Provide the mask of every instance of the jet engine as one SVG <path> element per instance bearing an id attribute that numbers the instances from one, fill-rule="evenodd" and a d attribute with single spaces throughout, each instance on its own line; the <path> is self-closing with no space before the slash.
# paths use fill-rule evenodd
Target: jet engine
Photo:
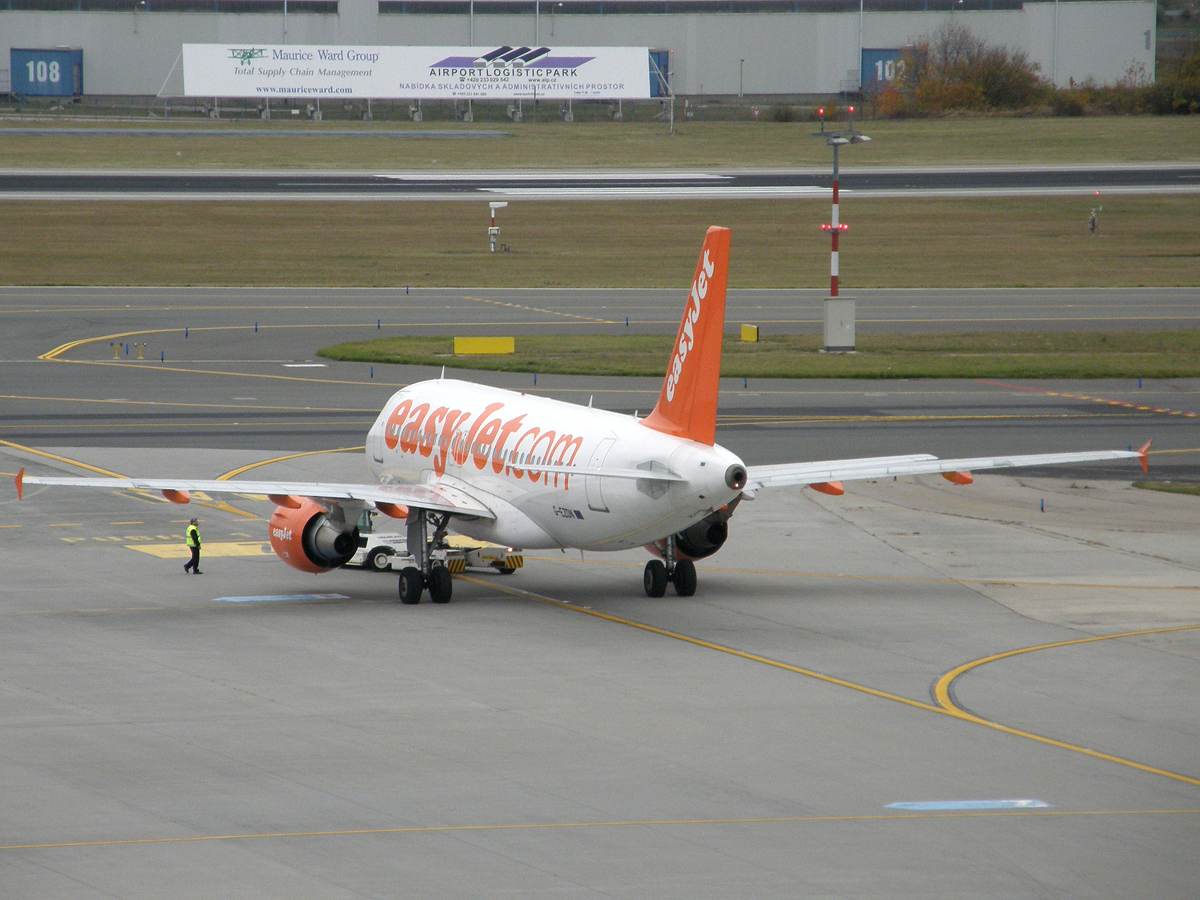
<path id="1" fill-rule="evenodd" d="M 352 558 L 358 547 L 358 528 L 347 528 L 344 522 L 331 517 L 331 513 L 311 500 L 298 500 L 288 497 L 286 504 L 277 507 L 270 520 L 270 542 L 273 550 L 285 563 L 301 571 L 317 574 L 342 566 Z"/>
<path id="2" fill-rule="evenodd" d="M 696 560 L 710 556 L 718 551 L 728 538 L 728 521 L 741 498 L 739 496 L 726 506 L 684 529 L 674 535 L 676 558 Z M 666 545 L 665 541 L 658 541 L 653 544 L 647 545 L 647 549 L 659 556 L 665 556 Z"/>

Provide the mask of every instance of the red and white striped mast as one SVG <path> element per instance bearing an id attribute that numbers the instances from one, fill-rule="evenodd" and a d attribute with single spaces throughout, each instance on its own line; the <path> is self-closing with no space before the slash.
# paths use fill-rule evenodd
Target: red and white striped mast
<path id="1" fill-rule="evenodd" d="M 830 295 L 829 299 L 834 300 L 839 297 L 839 238 L 841 233 L 848 230 L 849 226 L 840 222 L 839 213 L 839 150 L 841 146 L 871 141 L 869 137 L 853 130 L 853 117 L 854 107 L 850 105 L 847 130 L 825 132 L 824 107 L 818 110 L 821 122 L 821 130 L 816 136 L 823 137 L 833 151 L 832 206 L 832 223 L 822 225 L 822 230 L 831 232 Z M 850 344 L 851 350 L 853 345 L 853 312 L 849 326 Z M 830 348 L 829 326 L 827 321 L 826 347 Z M 836 349 L 846 349 L 843 345 Z"/>
<path id="2" fill-rule="evenodd" d="M 847 142 L 844 138 L 832 139 L 828 142 L 833 148 L 832 208 L 831 223 L 822 225 L 822 229 L 831 232 L 830 297 L 838 297 L 839 259 L 839 237 L 841 232 L 848 230 L 849 226 L 839 222 L 839 179 L 838 152 L 840 145 Z"/>

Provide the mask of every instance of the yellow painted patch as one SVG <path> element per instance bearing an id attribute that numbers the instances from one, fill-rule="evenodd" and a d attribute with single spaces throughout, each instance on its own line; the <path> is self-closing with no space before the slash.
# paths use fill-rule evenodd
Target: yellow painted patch
<path id="1" fill-rule="evenodd" d="M 449 547 L 456 549 L 468 549 L 482 547 L 501 547 L 501 545 L 485 541 L 476 540 L 463 535 L 452 535 L 446 535 L 445 541 Z"/>
<path id="2" fill-rule="evenodd" d="M 513 354 L 515 350 L 515 339 L 511 337 L 454 337 L 454 354 L 458 355 L 479 354 Z"/>
<path id="3" fill-rule="evenodd" d="M 242 542 L 203 542 L 201 550 L 202 559 L 216 557 L 256 557 L 273 555 L 268 543 L 254 541 Z M 190 559 L 190 551 L 181 542 L 177 544 L 148 544 L 126 545 L 127 549 L 135 550 L 162 559 Z"/>

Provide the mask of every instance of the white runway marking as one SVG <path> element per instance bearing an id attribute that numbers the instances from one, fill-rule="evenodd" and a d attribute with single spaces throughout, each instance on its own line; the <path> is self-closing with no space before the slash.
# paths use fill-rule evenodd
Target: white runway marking
<path id="1" fill-rule="evenodd" d="M 1054 808 L 1052 805 L 1040 800 L 1030 799 L 1011 799 L 1007 800 L 971 800 L 949 801 L 898 802 L 885 805 L 885 808 L 915 811 L 953 810 L 982 810 L 1015 809 Z"/>
<path id="2" fill-rule="evenodd" d="M 347 600 L 351 598 L 346 595 L 335 593 L 324 593 L 322 594 L 270 595 L 234 597 L 225 597 L 213 598 L 212 602 L 237 603 L 277 603 L 300 602 L 315 602 L 335 600 Z"/>

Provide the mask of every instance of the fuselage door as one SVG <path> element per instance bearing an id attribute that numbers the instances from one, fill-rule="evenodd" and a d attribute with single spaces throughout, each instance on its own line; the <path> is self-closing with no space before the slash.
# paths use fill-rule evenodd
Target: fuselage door
<path id="1" fill-rule="evenodd" d="M 369 452 L 373 460 L 379 463 L 383 463 L 384 444 L 382 428 L 372 428 L 369 432 L 367 438 L 367 443 Z"/>
<path id="2" fill-rule="evenodd" d="M 605 502 L 603 492 L 603 483 L 605 479 L 599 476 L 585 476 L 586 493 L 589 507 L 592 511 L 608 512 L 609 510 Z M 588 468 L 598 468 L 602 467 L 606 458 L 616 441 L 614 436 L 600 441 L 593 453 Z"/>

